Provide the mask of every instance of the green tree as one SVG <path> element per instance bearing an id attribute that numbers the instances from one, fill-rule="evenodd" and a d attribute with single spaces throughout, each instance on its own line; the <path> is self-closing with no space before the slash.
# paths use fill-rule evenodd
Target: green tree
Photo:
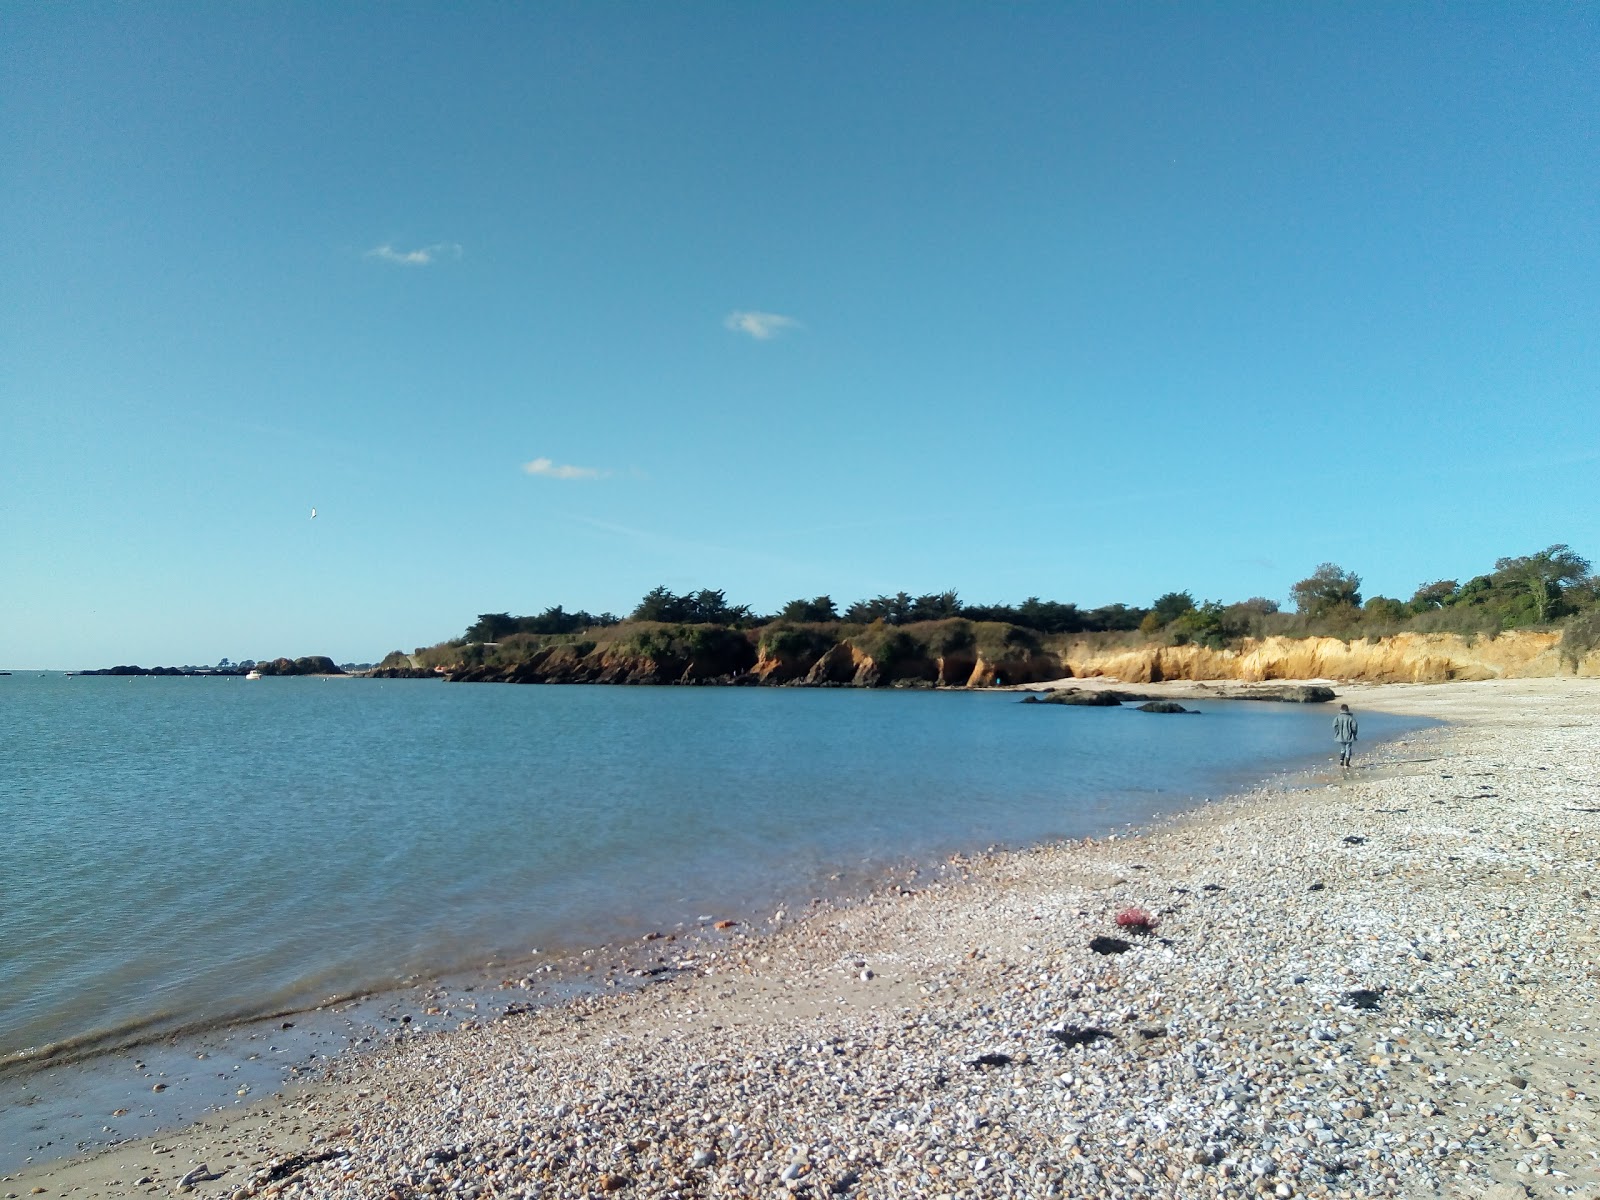
<path id="1" fill-rule="evenodd" d="M 790 622 L 830 622 L 839 620 L 837 608 L 830 596 L 823 595 L 808 599 L 796 599 L 788 602 L 778 614 L 777 619 Z"/>
<path id="2" fill-rule="evenodd" d="M 481 613 L 474 624 L 468 627 L 463 638 L 468 642 L 496 642 L 517 630 L 518 620 L 507 613 Z"/>
<path id="3" fill-rule="evenodd" d="M 1439 580 L 1419 585 L 1408 604 L 1413 613 L 1441 608 L 1455 601 L 1458 591 L 1458 582 L 1454 580 Z"/>
<path id="4" fill-rule="evenodd" d="M 1014 623 L 1045 633 L 1075 633 L 1084 630 L 1084 618 L 1075 604 L 1052 601 L 1044 601 L 1035 596 L 1026 598 L 1017 610 L 1017 618 Z"/>
<path id="5" fill-rule="evenodd" d="M 961 615 L 962 608 L 956 591 L 950 590 L 941 593 L 920 595 L 913 601 L 909 615 L 909 621 L 930 621 L 950 619 Z"/>
<path id="6" fill-rule="evenodd" d="M 1542 624 L 1550 621 L 1561 609 L 1564 584 L 1582 583 L 1589 574 L 1591 564 L 1564 544 L 1554 544 L 1533 555 L 1502 558 L 1496 561 L 1493 582 L 1498 586 L 1524 592 L 1531 598 L 1537 621 Z"/>
<path id="7" fill-rule="evenodd" d="M 1089 631 L 1131 631 L 1139 628 L 1148 610 L 1120 603 L 1115 603 L 1098 607 L 1083 614 L 1081 629 Z"/>
<path id="8" fill-rule="evenodd" d="M 845 614 L 845 619 L 850 622 L 868 624 L 879 619 L 890 625 L 903 624 L 910 620 L 915 600 L 910 594 L 902 591 L 892 596 L 881 595 L 869 600 L 859 600 L 850 605 Z"/>
<path id="9" fill-rule="evenodd" d="M 643 621 L 673 622 L 682 620 L 682 599 L 664 586 L 659 586 L 646 593 L 630 615 L 630 620 Z"/>
<path id="10" fill-rule="evenodd" d="M 1359 608 L 1362 602 L 1360 590 L 1361 577 L 1330 562 L 1324 562 L 1308 577 L 1294 584 L 1291 590 L 1291 598 L 1302 615 L 1319 616 L 1339 607 Z"/>
<path id="11" fill-rule="evenodd" d="M 748 621 L 752 615 L 748 606 L 727 604 L 724 591 L 711 589 L 677 595 L 661 585 L 646 594 L 630 616 L 632 620 L 670 623 L 735 625 Z"/>
<path id="12" fill-rule="evenodd" d="M 1407 607 L 1397 599 L 1381 596 L 1374 596 L 1366 600 L 1363 606 L 1364 617 L 1378 621 L 1388 623 L 1397 623 L 1404 620 L 1408 614 Z"/>
<path id="13" fill-rule="evenodd" d="M 1219 601 L 1206 601 L 1197 608 L 1192 605 L 1174 618 L 1168 627 L 1168 632 L 1175 644 L 1181 645 L 1193 642 L 1214 649 L 1221 649 L 1229 635 L 1225 620 L 1226 611 Z M 1152 610 L 1152 617 L 1158 614 Z"/>
<path id="14" fill-rule="evenodd" d="M 1168 624 L 1187 613 L 1195 611 L 1196 607 L 1193 595 L 1187 591 L 1166 593 L 1155 600 L 1150 614 L 1164 625 Z"/>

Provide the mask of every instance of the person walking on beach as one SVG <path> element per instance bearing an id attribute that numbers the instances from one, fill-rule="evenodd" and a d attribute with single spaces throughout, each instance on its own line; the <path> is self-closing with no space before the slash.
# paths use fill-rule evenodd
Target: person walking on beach
<path id="1" fill-rule="evenodd" d="M 1340 764 L 1342 768 L 1350 768 L 1354 744 L 1357 739 L 1357 722 L 1346 704 L 1341 704 L 1340 709 L 1333 722 L 1334 735 L 1340 746 Z"/>

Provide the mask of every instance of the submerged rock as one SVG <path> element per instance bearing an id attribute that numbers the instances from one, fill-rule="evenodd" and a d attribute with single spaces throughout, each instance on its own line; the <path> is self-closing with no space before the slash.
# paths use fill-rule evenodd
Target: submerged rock
<path id="1" fill-rule="evenodd" d="M 1136 711 L 1152 713 L 1163 713 L 1199 715 L 1195 710 L 1189 710 L 1177 702 L 1169 701 L 1150 701 L 1138 706 Z"/>

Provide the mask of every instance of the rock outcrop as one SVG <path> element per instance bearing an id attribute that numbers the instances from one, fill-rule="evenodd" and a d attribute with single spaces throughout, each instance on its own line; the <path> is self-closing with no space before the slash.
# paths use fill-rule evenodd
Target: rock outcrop
<path id="1" fill-rule="evenodd" d="M 344 673 L 331 659 L 325 656 L 306 656 L 292 660 L 282 657 L 274 660 L 256 663 L 255 670 L 264 676 L 330 675 L 340 675 Z"/>
<path id="2" fill-rule="evenodd" d="M 1103 638 L 1051 639 L 1010 627 L 949 622 L 907 627 L 874 626 L 844 637 L 836 626 L 772 626 L 750 632 L 713 626 L 655 626 L 612 642 L 575 641 L 541 646 L 514 664 L 458 665 L 447 676 L 453 682 L 686 684 L 742 684 L 875 687 L 901 686 L 976 687 L 1035 684 L 1067 678 L 1107 678 L 1131 685 L 1168 681 L 1232 681 L 1263 684 L 1279 680 L 1326 679 L 1354 682 L 1426 682 L 1548 676 L 1569 672 L 1559 655 L 1560 633 L 1518 630 L 1492 638 L 1471 639 L 1451 634 L 1401 634 L 1375 639 L 1270 637 L 1219 650 L 1197 645 L 1108 645 Z M 1250 698 L 1317 702 L 1328 695 L 1271 695 L 1255 688 Z M 1579 674 L 1600 674 L 1600 654 L 1592 653 L 1578 664 Z M 373 673 L 387 677 L 410 677 L 396 665 Z"/>
<path id="3" fill-rule="evenodd" d="M 688 642 L 674 642 L 663 639 L 640 647 L 611 645 L 599 648 L 587 643 L 565 644 L 541 648 L 526 659 L 513 664 L 465 666 L 448 673 L 449 682 L 661 684 L 729 684 L 750 673 L 756 662 L 755 648 L 741 632 L 726 630 Z"/>

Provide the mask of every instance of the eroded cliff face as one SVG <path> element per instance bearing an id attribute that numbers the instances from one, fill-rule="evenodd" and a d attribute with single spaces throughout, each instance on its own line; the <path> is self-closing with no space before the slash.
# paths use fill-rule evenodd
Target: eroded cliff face
<path id="1" fill-rule="evenodd" d="M 1277 637 L 1245 642 L 1236 650 L 1211 650 L 1200 646 L 1146 647 L 1109 650 L 1079 642 L 1067 646 L 1061 658 L 1066 671 L 1077 677 L 1109 676 L 1128 682 L 1155 682 L 1163 680 L 1220 680 L 1333 679 L 1354 682 L 1437 682 L 1515 677 L 1548 677 L 1571 671 L 1558 659 L 1559 632 L 1509 631 L 1491 639 L 1466 639 L 1458 635 L 1404 633 L 1379 639 L 1345 642 L 1332 637 L 1295 639 Z M 1591 655 L 1579 664 L 1579 674 L 1600 674 L 1600 655 Z"/>
<path id="2" fill-rule="evenodd" d="M 457 682 L 690 684 L 701 683 L 874 687 L 893 686 L 983 687 L 1044 682 L 1069 677 L 1109 677 L 1133 684 L 1173 680 L 1260 681 L 1325 678 L 1353 682 L 1436 682 L 1514 677 L 1547 677 L 1571 671 L 1558 657 L 1559 633 L 1512 631 L 1491 639 L 1468 639 L 1452 634 L 1401 634 L 1379 639 L 1346 642 L 1333 638 L 1272 638 L 1245 642 L 1235 649 L 1213 650 L 1200 646 L 1105 647 L 1083 639 L 1045 648 L 1018 644 L 991 658 L 975 646 L 940 653 L 902 651 L 883 663 L 848 640 L 829 645 L 823 640 L 777 652 L 742 636 L 722 639 L 693 654 L 638 654 L 607 647 L 556 646 L 540 650 L 514 666 L 460 667 L 448 676 Z M 1600 675 L 1600 651 L 1579 663 L 1578 674 Z"/>

